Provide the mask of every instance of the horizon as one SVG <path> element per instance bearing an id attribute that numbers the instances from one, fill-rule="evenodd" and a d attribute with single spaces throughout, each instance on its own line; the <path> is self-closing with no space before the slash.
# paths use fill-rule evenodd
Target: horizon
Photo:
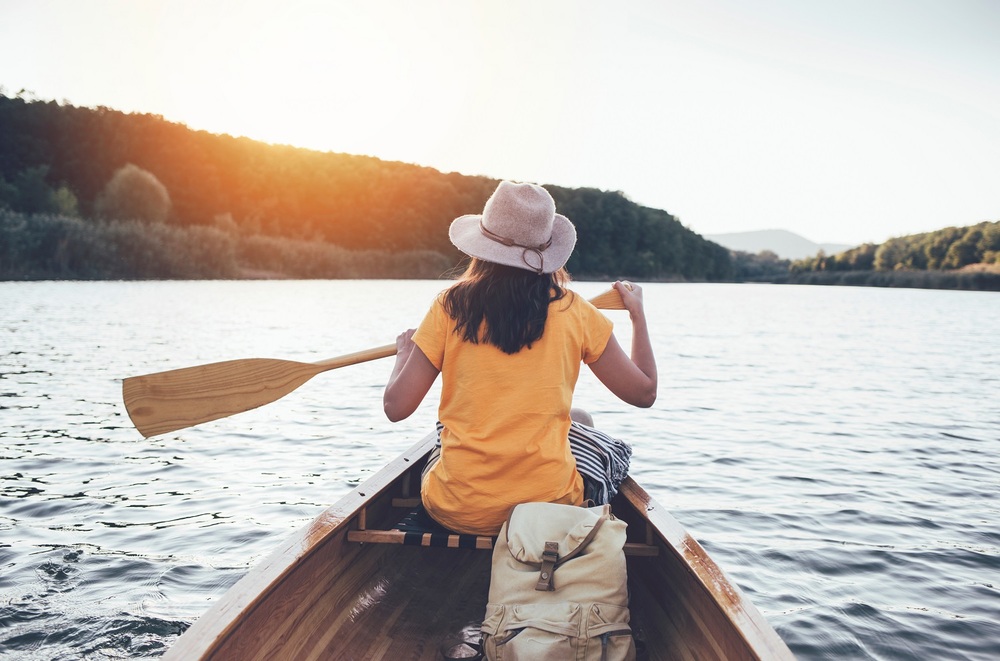
<path id="1" fill-rule="evenodd" d="M 189 128 L 323 151 L 371 156 L 471 175 L 621 191 L 638 204 L 666 210 L 698 234 L 710 235 L 783 229 L 818 243 L 880 243 L 889 238 L 1000 219 L 996 183 L 1000 176 L 1000 55 L 1000 4 L 974 0 L 944 4 L 903 1 L 808 3 L 713 1 L 693 7 L 668 1 L 613 8 L 598 2 L 495 3 L 473 5 L 442 0 L 417 7 L 399 0 L 380 0 L 357 7 L 338 2 L 163 2 L 15 0 L 0 5 L 0 59 L 6 66 L 0 85 L 9 96 L 25 88 L 39 99 L 158 115 Z"/>

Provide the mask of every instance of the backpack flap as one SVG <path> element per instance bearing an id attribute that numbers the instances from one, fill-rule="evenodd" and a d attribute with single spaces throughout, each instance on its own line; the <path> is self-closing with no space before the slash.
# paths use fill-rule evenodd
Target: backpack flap
<path id="1" fill-rule="evenodd" d="M 489 599 L 493 603 L 521 603 L 540 600 L 553 601 L 564 600 L 585 602 L 594 600 L 614 604 L 627 604 L 625 560 L 623 550 L 626 534 L 626 523 L 613 517 L 608 506 L 590 508 L 548 503 L 529 503 L 516 506 L 502 528 L 493 551 L 493 565 Z M 546 542 L 555 544 L 557 558 L 551 571 L 544 570 Z M 525 591 L 532 591 L 536 594 L 529 598 Z"/>
<path id="2" fill-rule="evenodd" d="M 587 508 L 540 502 L 520 504 L 513 509 L 506 526 L 506 540 L 510 554 L 521 563 L 543 564 L 547 541 L 557 544 L 558 558 L 562 561 L 579 554 L 596 533 L 596 528 L 610 517 L 610 506 Z"/>

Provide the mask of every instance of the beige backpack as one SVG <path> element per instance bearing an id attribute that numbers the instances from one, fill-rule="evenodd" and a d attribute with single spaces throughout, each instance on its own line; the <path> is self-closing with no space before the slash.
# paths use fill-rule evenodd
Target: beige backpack
<path id="1" fill-rule="evenodd" d="M 490 660 L 630 660 L 635 658 L 635 648 L 629 624 L 626 563 L 623 549 L 626 537 L 626 524 L 611 515 L 609 506 L 588 508 L 548 503 L 529 503 L 516 506 L 500 532 L 493 553 L 491 580 L 486 617 L 482 627 L 484 652 Z"/>

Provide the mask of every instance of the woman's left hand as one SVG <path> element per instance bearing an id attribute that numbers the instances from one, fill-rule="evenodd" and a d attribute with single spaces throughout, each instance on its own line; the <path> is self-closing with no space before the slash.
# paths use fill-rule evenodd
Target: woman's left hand
<path id="1" fill-rule="evenodd" d="M 414 345 L 412 338 L 415 332 L 415 329 L 410 328 L 398 335 L 396 341 L 397 355 L 405 359 L 412 350 Z"/>

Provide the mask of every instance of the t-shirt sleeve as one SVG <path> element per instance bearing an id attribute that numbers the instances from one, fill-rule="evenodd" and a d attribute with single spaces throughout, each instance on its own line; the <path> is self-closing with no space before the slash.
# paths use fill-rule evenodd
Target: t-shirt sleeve
<path id="1" fill-rule="evenodd" d="M 589 364 L 599 359 L 603 353 L 610 339 L 613 329 L 613 322 L 587 301 L 583 301 L 583 332 L 582 359 L 585 364 Z"/>
<path id="2" fill-rule="evenodd" d="M 434 302 L 413 335 L 413 340 L 417 346 L 421 350 L 436 369 L 441 370 L 443 365 L 445 344 L 449 330 L 448 323 L 449 318 L 444 309 L 440 296 Z"/>

